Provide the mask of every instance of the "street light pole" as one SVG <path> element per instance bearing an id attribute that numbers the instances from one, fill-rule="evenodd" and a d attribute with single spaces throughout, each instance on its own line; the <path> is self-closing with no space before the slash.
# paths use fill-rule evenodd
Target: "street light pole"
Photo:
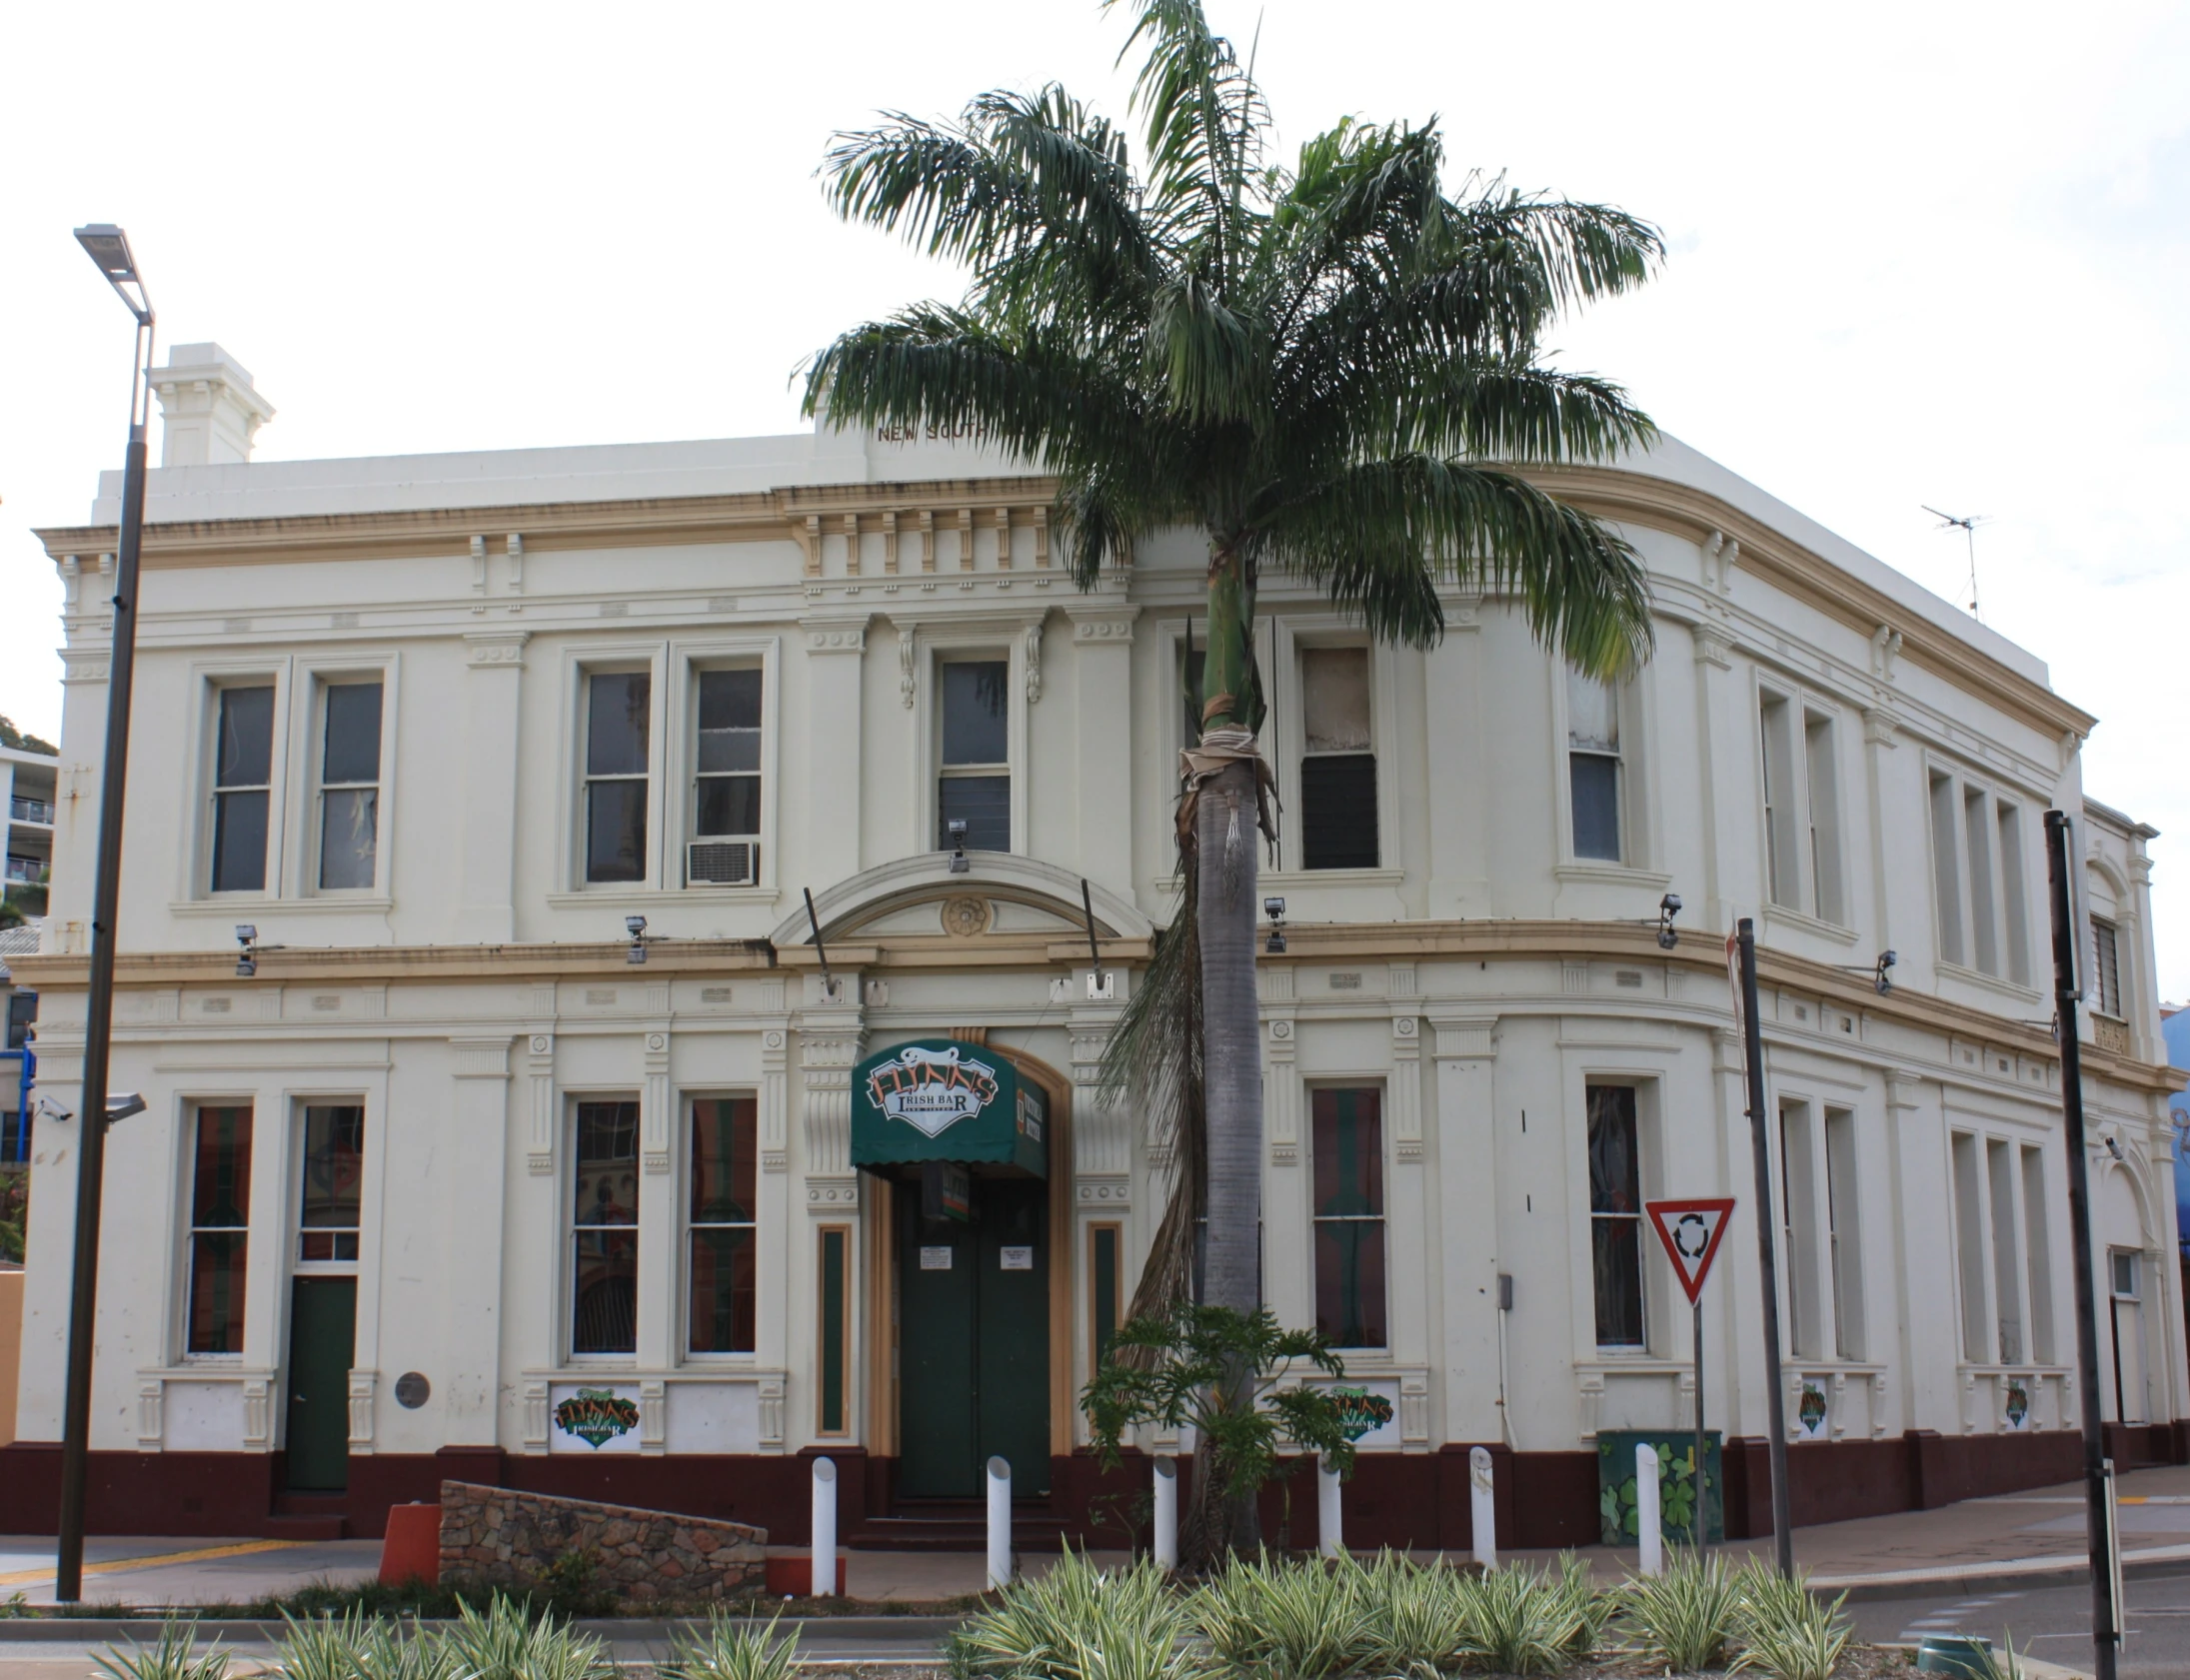
<path id="1" fill-rule="evenodd" d="M 79 1139 L 55 1593 L 57 1602 L 77 1602 L 81 1597 L 103 1159 L 107 1121 L 112 1008 L 120 865 L 147 457 L 146 439 L 155 320 L 154 310 L 121 228 L 93 223 L 74 234 L 136 319 L 130 418 L 115 578 L 102 787 L 99 815 L 83 1077 L 78 1110 Z"/>

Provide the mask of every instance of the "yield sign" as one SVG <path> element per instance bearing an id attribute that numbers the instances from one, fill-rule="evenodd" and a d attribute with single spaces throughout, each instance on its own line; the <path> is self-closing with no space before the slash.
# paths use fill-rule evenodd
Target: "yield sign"
<path id="1" fill-rule="evenodd" d="M 1718 1198 L 1647 1201 L 1643 1206 L 1677 1273 L 1689 1301 L 1696 1303 L 1735 1205 L 1734 1198 Z"/>

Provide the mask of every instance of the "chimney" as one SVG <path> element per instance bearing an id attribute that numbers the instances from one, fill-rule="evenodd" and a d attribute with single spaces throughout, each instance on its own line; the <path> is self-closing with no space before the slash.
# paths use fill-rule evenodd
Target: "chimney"
<path id="1" fill-rule="evenodd" d="M 216 343 L 173 345 L 167 366 L 153 370 L 152 384 L 160 402 L 163 421 L 162 468 L 248 463 L 255 431 L 276 412 L 255 389 L 251 374 Z"/>

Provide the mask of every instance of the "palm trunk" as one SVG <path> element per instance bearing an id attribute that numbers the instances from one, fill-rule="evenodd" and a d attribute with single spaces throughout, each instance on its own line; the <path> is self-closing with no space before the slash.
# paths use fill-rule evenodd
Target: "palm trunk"
<path id="1" fill-rule="evenodd" d="M 1202 787 L 1196 817 L 1197 926 L 1202 972 L 1207 1170 L 1207 1237 L 1202 1302 L 1250 1315 L 1260 1306 L 1259 1203 L 1262 1124 L 1254 939 L 1257 873 L 1257 789 L 1251 766 L 1233 763 Z M 1220 554 L 1210 576 L 1204 728 L 1220 723 L 1253 724 L 1242 703 L 1252 691 L 1250 630 L 1251 594 L 1240 579 L 1237 558 Z M 1229 1495 L 1210 1489 L 1211 1538 L 1218 1550 L 1254 1551 L 1260 1539 L 1253 1494 Z M 1254 1372 L 1243 1368 L 1228 1374 L 1223 1402 L 1232 1408 L 1251 1406 Z"/>

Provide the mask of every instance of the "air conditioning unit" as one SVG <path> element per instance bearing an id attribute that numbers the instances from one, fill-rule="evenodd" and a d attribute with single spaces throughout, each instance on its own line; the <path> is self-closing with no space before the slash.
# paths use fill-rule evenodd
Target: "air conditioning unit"
<path id="1" fill-rule="evenodd" d="M 687 885 L 748 885 L 758 883 L 758 840 L 701 838 L 688 843 Z"/>

